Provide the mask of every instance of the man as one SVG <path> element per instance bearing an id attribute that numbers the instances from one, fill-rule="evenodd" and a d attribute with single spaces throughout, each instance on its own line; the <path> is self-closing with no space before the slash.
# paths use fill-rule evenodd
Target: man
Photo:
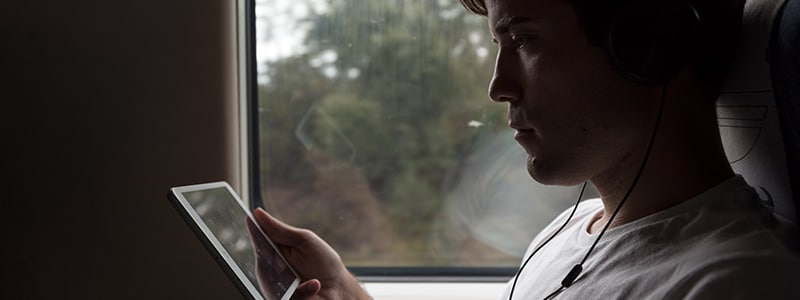
<path id="1" fill-rule="evenodd" d="M 645 299 L 694 299 L 763 298 L 800 299 L 800 290 L 792 286 L 800 281 L 798 260 L 774 235 L 775 220 L 760 207 L 755 191 L 730 169 L 720 141 L 714 105 L 736 39 L 743 2 L 718 0 L 676 1 L 488 0 L 461 0 L 470 11 L 486 16 L 492 36 L 499 49 L 489 93 L 493 101 L 508 104 L 509 125 L 518 131 L 515 138 L 528 154 L 527 167 L 529 175 L 543 184 L 572 185 L 591 180 L 602 197 L 586 201 L 558 217 L 533 240 L 518 275 L 510 283 L 501 299 Z M 297 289 L 296 299 L 351 299 L 370 298 L 347 270 L 334 250 L 311 232 L 285 225 L 259 209 L 255 213 L 256 220 L 282 249 L 288 259 L 306 281 Z"/>

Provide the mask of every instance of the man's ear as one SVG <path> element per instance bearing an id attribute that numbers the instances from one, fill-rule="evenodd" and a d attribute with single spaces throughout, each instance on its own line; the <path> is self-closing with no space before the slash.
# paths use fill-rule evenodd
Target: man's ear
<path id="1" fill-rule="evenodd" d="M 625 78 L 637 83 L 651 85 L 664 84 L 668 82 L 691 62 L 693 53 L 698 50 L 693 47 L 700 38 L 701 26 L 701 20 L 694 6 L 686 0 L 659 0 L 655 1 L 633 1 L 611 19 L 606 45 L 606 51 L 612 63 Z"/>

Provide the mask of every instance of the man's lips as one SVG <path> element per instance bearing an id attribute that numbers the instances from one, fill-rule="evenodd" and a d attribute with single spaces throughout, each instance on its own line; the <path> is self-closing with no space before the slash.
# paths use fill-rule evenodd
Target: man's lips
<path id="1" fill-rule="evenodd" d="M 535 131 L 531 128 L 529 127 L 516 122 L 509 122 L 509 127 L 516 130 L 515 137 L 515 138 L 519 138 L 530 135 L 534 134 Z"/>
<path id="2" fill-rule="evenodd" d="M 532 129 L 523 129 L 519 128 L 521 129 L 516 129 L 515 138 L 516 139 L 522 138 L 526 136 L 533 135 L 535 131 Z"/>
<path id="3" fill-rule="evenodd" d="M 509 121 L 508 125 L 509 127 L 518 131 L 529 131 L 533 130 L 533 128 L 521 122 L 513 121 Z"/>

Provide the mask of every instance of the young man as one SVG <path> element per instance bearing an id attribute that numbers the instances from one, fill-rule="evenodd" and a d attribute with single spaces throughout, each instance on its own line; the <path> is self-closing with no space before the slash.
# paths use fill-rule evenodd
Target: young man
<path id="1" fill-rule="evenodd" d="M 626 7 L 644 1 L 522 0 L 461 0 L 469 10 L 487 16 L 490 29 L 499 50 L 489 93 L 492 100 L 508 105 L 509 125 L 518 131 L 515 138 L 528 154 L 527 170 L 534 179 L 545 184 L 572 185 L 591 180 L 602 198 L 585 201 L 557 218 L 532 241 L 519 275 L 510 283 L 502 299 L 545 299 L 555 297 L 566 299 L 722 299 L 737 298 L 800 299 L 800 290 L 792 285 L 800 281 L 800 263 L 773 233 L 774 219 L 760 207 L 756 193 L 730 167 L 724 154 L 717 126 L 714 103 L 736 38 L 743 2 L 718 0 L 677 1 L 650 1 L 644 12 L 668 11 L 641 18 L 642 10 Z M 297 290 L 296 299 L 349 299 L 370 298 L 347 270 L 334 250 L 312 232 L 285 225 L 259 209 L 254 216 L 267 234 L 280 244 L 287 258 L 306 280 Z M 637 22 L 654 18 L 652 25 L 640 24 L 645 32 L 658 37 L 638 36 Z M 635 39 L 653 38 L 651 44 L 623 40 L 627 34 Z M 644 58 L 630 66 L 627 58 L 618 55 Z"/>

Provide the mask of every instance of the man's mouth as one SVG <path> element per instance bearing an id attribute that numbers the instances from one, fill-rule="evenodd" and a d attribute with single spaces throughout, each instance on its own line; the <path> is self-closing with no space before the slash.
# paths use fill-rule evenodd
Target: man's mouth
<path id="1" fill-rule="evenodd" d="M 528 129 L 518 128 L 520 129 L 516 129 L 515 138 L 516 139 L 522 138 L 526 136 L 533 135 L 535 131 L 532 129 Z"/>

